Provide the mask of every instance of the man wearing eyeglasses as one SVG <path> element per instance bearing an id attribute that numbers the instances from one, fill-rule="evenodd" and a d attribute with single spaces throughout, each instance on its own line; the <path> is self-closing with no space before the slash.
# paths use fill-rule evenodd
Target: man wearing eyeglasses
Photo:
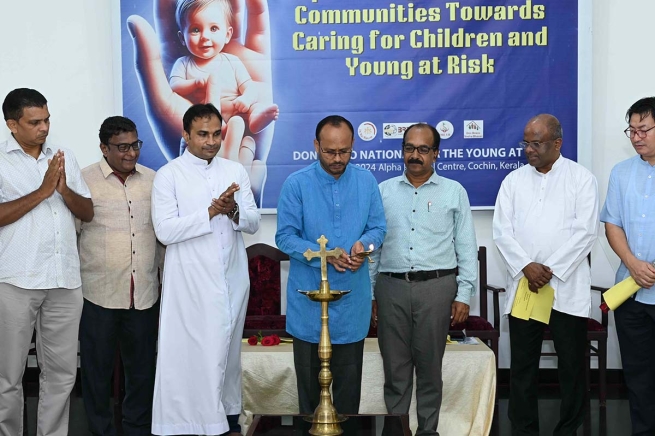
<path id="1" fill-rule="evenodd" d="M 596 179 L 590 171 L 560 154 L 563 138 L 561 123 L 553 115 L 541 114 L 529 120 L 524 130 L 522 145 L 529 164 L 513 171 L 503 180 L 496 201 L 493 222 L 493 237 L 506 266 L 507 297 L 504 313 L 509 317 L 510 344 L 511 348 L 509 416 L 512 426 L 512 435 L 539 435 L 537 380 L 543 334 L 546 324 L 532 319 L 524 320 L 510 315 L 521 279 L 527 279 L 529 290 L 536 293 L 548 283 L 554 290 L 554 301 L 548 324 L 558 357 L 558 372 L 561 395 L 560 418 L 553 435 L 573 435 L 584 420 L 585 380 L 584 374 L 587 322 L 591 308 L 590 267 L 587 258 L 597 237 L 599 203 Z"/>
<path id="2" fill-rule="evenodd" d="M 302 254 L 308 249 L 319 250 L 318 240 L 322 234 L 328 239 L 328 249 L 341 248 L 345 252 L 338 258 L 328 258 L 328 278 L 331 288 L 352 291 L 329 307 L 329 325 L 333 352 L 331 362 L 333 378 L 334 405 L 340 413 L 357 414 L 359 410 L 364 338 L 368 334 L 371 306 L 370 284 L 367 267 L 362 268 L 363 258 L 355 255 L 373 247 L 379 248 L 386 232 L 385 218 L 376 180 L 370 172 L 349 163 L 354 143 L 354 132 L 352 124 L 342 116 L 332 115 L 321 120 L 316 127 L 314 145 L 318 158 L 317 162 L 289 176 L 283 185 L 278 204 L 278 223 L 276 242 L 279 248 L 291 257 L 287 293 L 287 330 L 294 338 L 294 361 L 296 372 L 300 414 L 312 414 L 318 405 L 320 388 L 318 381 L 320 362 L 318 358 L 318 346 L 320 334 L 320 304 L 311 301 L 297 290 L 316 290 L 321 280 L 320 259 L 307 261 Z"/>
<path id="3" fill-rule="evenodd" d="M 477 276 L 477 246 L 474 227 L 467 193 L 460 183 L 438 176 L 433 167 L 439 151 L 440 136 L 433 126 L 426 124 L 413 124 L 404 133 L 402 147 L 406 170 L 403 175 L 382 182 L 379 187 L 389 230 L 382 246 L 373 256 L 374 262 L 369 265 L 372 288 L 374 292 L 372 323 L 378 327 L 378 336 L 385 374 L 384 397 L 388 413 L 406 414 L 409 410 L 412 394 L 414 370 L 417 376 L 416 389 L 418 423 L 417 435 L 438 435 L 437 428 L 442 396 L 441 366 L 449 327 L 467 319 Z M 391 436 L 398 433 L 386 426 L 382 434 Z"/>
<path id="4" fill-rule="evenodd" d="M 655 388 L 655 268 L 652 263 L 655 259 L 655 173 L 655 96 L 637 100 L 628 110 L 626 116 L 629 126 L 624 132 L 631 142 L 638 155 L 617 164 L 611 171 L 606 201 L 601 214 L 601 221 L 605 223 L 605 232 L 611 247 L 621 260 L 615 279 L 618 283 L 631 275 L 641 289 L 615 310 L 615 319 L 625 380 L 628 388 L 632 427 L 632 435 L 655 435 L 655 399 L 653 395 Z"/>
<path id="5" fill-rule="evenodd" d="M 94 220 L 80 225 L 79 245 L 84 302 L 80 327 L 81 380 L 85 410 L 90 432 L 95 435 L 116 435 L 110 399 L 111 379 L 118 344 L 125 373 L 125 398 L 122 406 L 123 430 L 125 435 L 150 435 L 155 369 L 157 331 L 159 307 L 159 266 L 162 260 L 164 248 L 156 239 L 151 218 L 150 198 L 155 171 L 137 164 L 142 145 L 135 124 L 127 118 L 120 116 L 106 118 L 99 129 L 101 160 L 83 169 L 82 174 L 94 198 Z"/>

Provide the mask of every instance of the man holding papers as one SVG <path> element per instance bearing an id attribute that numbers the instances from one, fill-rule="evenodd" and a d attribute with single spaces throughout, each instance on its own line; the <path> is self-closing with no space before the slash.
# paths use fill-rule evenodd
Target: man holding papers
<path id="1" fill-rule="evenodd" d="M 598 217 L 598 196 L 596 179 L 588 170 L 561 155 L 562 127 L 553 115 L 542 114 L 531 119 L 525 127 L 522 145 L 529 164 L 511 172 L 502 183 L 496 202 L 493 223 L 493 237 L 507 268 L 507 295 L 505 313 L 509 318 L 511 357 L 511 369 L 509 415 L 514 435 L 539 435 L 537 395 L 537 380 L 543 332 L 547 322 L 552 334 L 558 358 L 558 370 L 562 398 L 559 421 L 553 435 L 573 435 L 583 421 L 585 388 L 584 368 L 587 321 L 591 306 L 591 275 L 587 257 L 597 237 Z M 514 304 L 516 298 L 523 299 L 523 315 Z M 525 310 L 529 301 L 527 297 L 535 297 L 529 312 Z M 544 316 L 544 305 L 553 307 L 549 315 Z M 541 316 L 534 316 L 541 309 Z M 531 296 L 527 292 L 538 293 Z"/>
<path id="2" fill-rule="evenodd" d="M 617 164 L 611 171 L 606 201 L 601 216 L 610 245 L 622 261 L 616 275 L 617 283 L 631 276 L 640 289 L 615 310 L 615 319 L 625 379 L 628 387 L 632 426 L 632 435 L 651 435 L 655 434 L 655 334 L 655 267 L 651 264 L 655 259 L 655 146 L 655 97 L 640 99 L 630 107 L 626 116 L 629 125 L 625 131 L 638 155 Z"/>

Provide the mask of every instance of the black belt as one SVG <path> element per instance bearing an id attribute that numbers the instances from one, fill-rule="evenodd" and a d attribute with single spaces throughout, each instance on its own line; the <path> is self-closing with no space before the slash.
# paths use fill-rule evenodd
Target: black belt
<path id="1" fill-rule="evenodd" d="M 443 277 L 453 274 L 457 274 L 457 268 L 451 269 L 446 269 L 427 271 L 412 271 L 403 273 L 383 272 L 380 273 L 393 278 L 406 280 L 408 282 L 415 282 L 426 281 L 432 279 Z"/>

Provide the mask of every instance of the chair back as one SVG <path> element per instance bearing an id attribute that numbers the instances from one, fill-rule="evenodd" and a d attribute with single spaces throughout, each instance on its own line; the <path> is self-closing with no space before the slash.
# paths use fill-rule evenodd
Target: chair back
<path id="1" fill-rule="evenodd" d="M 289 260 L 289 256 L 277 248 L 261 243 L 247 247 L 247 251 L 249 267 L 250 293 L 244 327 L 243 336 L 247 337 L 259 334 L 265 335 L 276 334 L 280 336 L 288 336 L 285 330 L 286 322 L 286 316 L 282 314 L 283 300 L 285 289 L 282 289 L 281 274 L 281 262 Z"/>
<path id="2" fill-rule="evenodd" d="M 262 243 L 258 243 L 247 247 L 250 283 L 250 293 L 247 311 L 247 316 L 256 315 L 260 316 L 271 315 L 281 315 L 281 296 L 283 291 L 281 288 L 281 261 L 289 261 L 289 256 L 281 251 L 277 248 Z"/>

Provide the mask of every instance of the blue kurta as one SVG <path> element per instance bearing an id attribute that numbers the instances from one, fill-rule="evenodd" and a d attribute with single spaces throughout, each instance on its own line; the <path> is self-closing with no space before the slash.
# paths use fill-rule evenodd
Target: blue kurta
<path id="1" fill-rule="evenodd" d="M 319 251 L 318 240 L 322 234 L 328 239 L 327 249 L 340 247 L 350 254 L 351 247 L 360 240 L 366 249 L 372 244 L 376 248 L 380 247 L 386 233 L 386 224 L 381 198 L 375 178 L 370 172 L 349 163 L 338 180 L 323 170 L 318 161 L 311 165 L 292 174 L 284 183 L 278 204 L 276 243 L 279 248 L 290 256 L 290 268 L 287 291 L 287 331 L 295 337 L 308 342 L 318 343 L 320 332 L 320 303 L 311 301 L 297 290 L 318 290 L 321 278 L 320 259 L 316 258 L 309 263 L 302 254 L 308 249 Z M 346 344 L 362 340 L 368 332 L 371 312 L 371 287 L 367 265 L 363 264 L 357 271 L 338 272 L 328 263 L 328 279 L 332 290 L 350 290 L 351 292 L 329 306 L 329 325 L 332 344 Z"/>

